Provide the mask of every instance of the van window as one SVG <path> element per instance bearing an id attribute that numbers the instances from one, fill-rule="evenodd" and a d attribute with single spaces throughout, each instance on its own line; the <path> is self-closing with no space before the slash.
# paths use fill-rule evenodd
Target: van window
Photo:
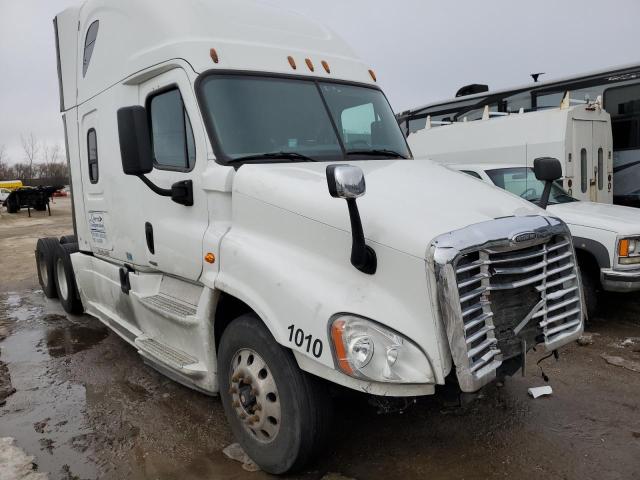
<path id="1" fill-rule="evenodd" d="M 99 179 L 98 154 L 97 147 L 97 141 L 96 130 L 92 128 L 88 131 L 87 138 L 88 157 L 89 175 L 89 179 L 92 184 L 96 184 Z"/>
<path id="2" fill-rule="evenodd" d="M 581 188 L 583 194 L 587 192 L 588 175 L 587 154 L 587 150 L 583 147 L 580 154 L 581 156 Z"/>
<path id="3" fill-rule="evenodd" d="M 195 142 L 191 124 L 178 88 L 174 88 L 149 98 L 148 104 L 154 161 L 157 168 L 170 170 L 187 171 L 191 170 L 195 163 Z"/>
<path id="4" fill-rule="evenodd" d="M 86 75 L 93 52 L 98 31 L 99 23 L 98 19 L 90 25 L 85 38 L 84 50 L 83 63 L 83 77 Z"/>
<path id="5" fill-rule="evenodd" d="M 603 190 L 604 186 L 604 159 L 603 150 L 601 146 L 598 150 L 598 188 L 599 190 Z"/>

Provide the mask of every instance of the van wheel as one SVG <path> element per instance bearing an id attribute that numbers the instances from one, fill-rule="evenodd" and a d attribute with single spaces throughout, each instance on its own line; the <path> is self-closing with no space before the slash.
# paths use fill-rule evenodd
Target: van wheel
<path id="1" fill-rule="evenodd" d="M 46 297 L 51 298 L 57 298 L 57 293 L 55 284 L 54 265 L 54 260 L 55 252 L 58 246 L 58 240 L 55 238 L 42 238 L 37 241 L 35 253 L 35 257 L 39 283 Z"/>
<path id="2" fill-rule="evenodd" d="M 593 274 L 587 271 L 583 271 L 582 278 L 582 283 L 586 306 L 587 313 L 587 317 L 590 322 L 593 321 L 598 310 L 598 303 L 599 299 L 598 295 L 599 283 L 596 279 Z"/>
<path id="3" fill-rule="evenodd" d="M 54 261 L 55 279 L 56 289 L 58 297 L 65 311 L 70 314 L 79 314 L 83 312 L 83 308 L 77 287 L 71 260 L 70 255 L 78 251 L 78 247 L 76 243 L 58 244 L 55 253 Z"/>
<path id="4" fill-rule="evenodd" d="M 298 470 L 304 467 L 321 448 L 326 437 L 331 409 L 327 392 L 319 380 L 300 370 L 291 352 L 278 344 L 261 321 L 254 314 L 246 314 L 233 321 L 225 330 L 220 341 L 218 358 L 219 366 L 220 396 L 228 420 L 235 437 L 249 457 L 266 472 L 273 474 L 281 474 Z"/>

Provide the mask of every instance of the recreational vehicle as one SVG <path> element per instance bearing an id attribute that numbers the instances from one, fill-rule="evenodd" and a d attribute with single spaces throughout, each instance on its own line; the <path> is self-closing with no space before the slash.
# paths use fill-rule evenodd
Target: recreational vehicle
<path id="1" fill-rule="evenodd" d="M 148 364 L 177 381 L 207 394 L 219 395 L 233 433 L 249 456 L 266 472 L 281 473 L 302 468 L 326 436 L 331 408 L 328 386 L 351 388 L 376 398 L 430 395 L 447 379 L 458 382 L 461 391 L 472 392 L 521 368 L 528 349 L 536 347 L 553 351 L 579 337 L 583 329 L 583 303 L 571 235 L 565 224 L 531 203 L 431 162 L 415 162 L 375 75 L 334 33 L 306 18 L 250 1 L 90 0 L 59 14 L 54 21 L 59 72 L 60 102 L 70 164 L 75 233 L 71 238 L 39 240 L 35 257 L 44 294 L 58 297 L 66 311 L 92 314 L 132 345 Z M 532 320 L 529 311 L 542 305 L 544 313 Z"/>
<path id="2" fill-rule="evenodd" d="M 439 101 L 401 113 L 398 119 L 406 135 L 410 136 L 425 128 L 428 117 L 433 122 L 455 122 L 466 118 L 471 120 L 482 118 L 485 108 L 498 114 L 536 111 L 556 108 L 569 96 L 571 103 L 591 103 L 600 98 L 602 106 L 611 116 L 613 148 L 614 203 L 619 204 L 640 207 L 640 64 L 624 65 L 551 81 L 539 82 L 502 90 L 490 91 L 487 85 L 474 84 L 460 89 L 454 99 Z M 587 162 L 594 163 L 589 156 Z"/>

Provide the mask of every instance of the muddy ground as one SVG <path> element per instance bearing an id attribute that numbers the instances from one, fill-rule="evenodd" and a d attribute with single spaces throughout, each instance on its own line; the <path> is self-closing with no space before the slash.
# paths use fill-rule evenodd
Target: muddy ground
<path id="1" fill-rule="evenodd" d="M 249 473 L 221 453 L 232 440 L 219 400 L 193 392 L 167 379 L 142 363 L 135 350 L 91 317 L 67 317 L 57 302 L 46 300 L 39 289 L 33 259 L 34 244 L 39 236 L 57 236 L 71 232 L 69 199 L 62 199 L 52 206 L 52 218 L 37 211 L 30 220 L 24 212 L 18 216 L 0 215 L 0 338 L 5 337 L 0 344 L 0 391 L 7 395 L 5 404 L 0 406 L 0 437 L 12 437 L 25 454 L 34 456 L 34 467 L 55 479 L 268 479 L 264 473 Z M 330 446 L 308 472 L 294 478 L 319 479 L 330 471 L 358 479 L 444 479 L 527 478 L 598 479 L 640 479 L 640 373 L 605 362 L 602 353 L 640 363 L 640 306 L 637 295 L 607 297 L 601 315 L 588 327 L 593 343 L 583 346 L 575 344 L 563 349 L 559 361 L 548 360 L 543 365 L 554 395 L 534 400 L 527 396 L 527 388 L 545 384 L 535 363 L 536 353 L 531 356 L 526 377 L 514 376 L 503 387 L 489 386 L 476 401 L 460 406 L 447 392 L 420 401 L 405 413 L 381 415 L 360 396 L 339 401 Z"/>

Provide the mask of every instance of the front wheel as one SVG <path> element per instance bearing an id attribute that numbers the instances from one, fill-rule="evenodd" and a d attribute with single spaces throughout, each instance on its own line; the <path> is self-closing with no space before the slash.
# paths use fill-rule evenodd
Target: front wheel
<path id="1" fill-rule="evenodd" d="M 252 460 L 266 472 L 274 474 L 281 474 L 302 469 L 321 448 L 327 433 L 331 408 L 326 390 L 319 380 L 301 371 L 291 352 L 278 344 L 263 323 L 255 315 L 247 314 L 236 319 L 226 328 L 220 342 L 218 358 L 219 367 L 220 395 L 225 412 L 235 437 Z"/>

